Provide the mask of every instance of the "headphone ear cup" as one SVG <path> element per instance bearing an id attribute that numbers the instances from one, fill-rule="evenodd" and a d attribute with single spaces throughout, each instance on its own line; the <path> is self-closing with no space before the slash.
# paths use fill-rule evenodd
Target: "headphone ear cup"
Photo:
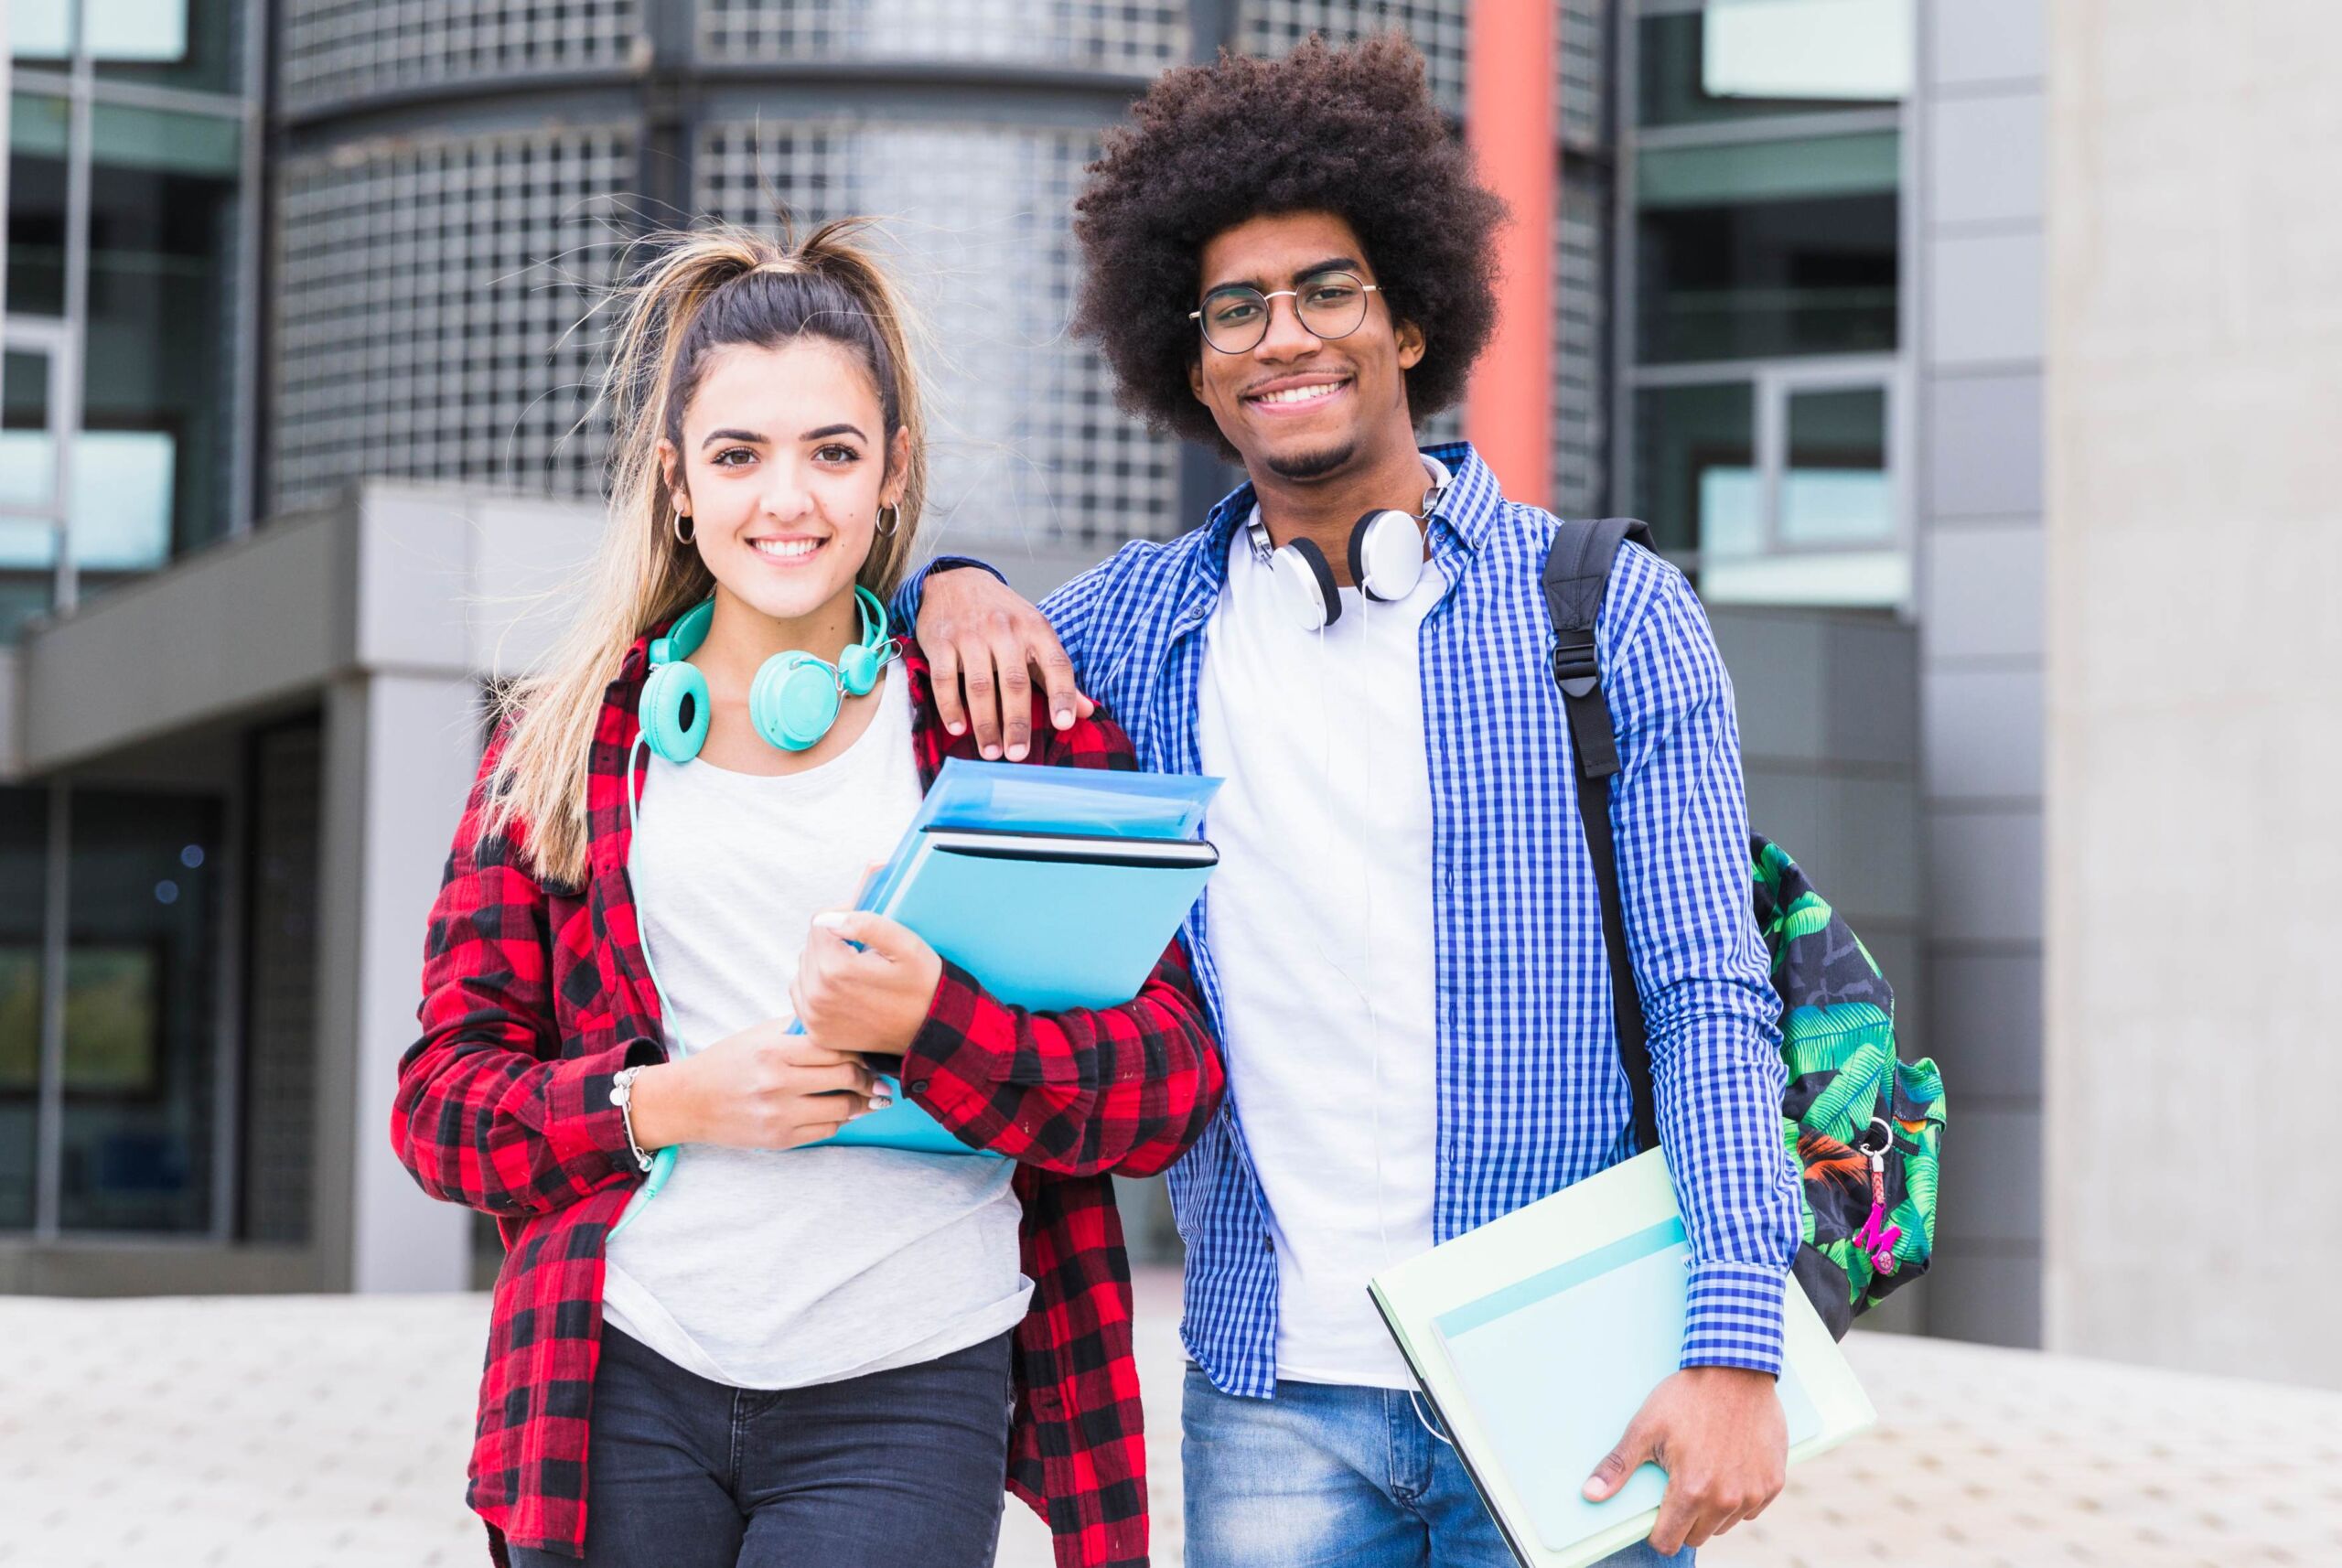
<path id="1" fill-rule="evenodd" d="M 1363 514 L 1348 537 L 1348 556 L 1351 575 L 1366 596 L 1378 602 L 1393 602 L 1408 597 L 1421 579 L 1423 558 L 1423 536 L 1413 516 L 1396 510 L 1385 509 Z"/>
<path id="2" fill-rule="evenodd" d="M 790 651 L 766 660 L 752 682 L 748 698 L 749 721 L 761 737 L 775 747 L 794 752 L 810 748 L 826 735 L 838 715 L 842 701 L 837 670 L 818 657 L 802 651 Z"/>
<path id="3" fill-rule="evenodd" d="M 1313 631 L 1330 626 L 1341 617 L 1342 606 L 1339 591 L 1326 558 L 1316 543 L 1305 538 L 1297 538 L 1273 552 L 1269 564 L 1302 629 Z"/>
<path id="4" fill-rule="evenodd" d="M 699 754 L 708 732 L 709 712 L 705 677 L 695 666 L 681 661 L 660 665 L 647 677 L 639 698 L 638 713 L 641 729 L 650 748 L 663 759 L 675 764 L 688 763 Z"/>
<path id="5" fill-rule="evenodd" d="M 843 650 L 838 662 L 839 679 L 847 695 L 857 697 L 868 694 L 876 682 L 880 668 L 877 650 L 866 644 L 858 644 Z"/>

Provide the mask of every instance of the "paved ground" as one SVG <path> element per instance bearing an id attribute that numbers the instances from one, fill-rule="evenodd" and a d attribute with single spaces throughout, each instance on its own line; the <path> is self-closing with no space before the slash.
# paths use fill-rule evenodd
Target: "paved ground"
<path id="1" fill-rule="evenodd" d="M 484 1563 L 483 1536 L 460 1502 L 472 1397 L 484 1335 L 484 1297 L 304 1297 L 93 1302 L 0 1297 L 0 1563 L 11 1568 L 91 1568 L 147 1562 L 261 1568 L 410 1568 Z M 1799 1471 L 1777 1508 L 1702 1553 L 1708 1568 L 2237 1568 L 2249 1564 L 2342 1565 L 2342 1396 L 1888 1336 L 1858 1335 L 1849 1343 L 1885 1418 L 1877 1433 Z M 1142 1361 L 1155 1451 L 1158 1564 L 1177 1568 L 1176 1282 L 1158 1273 L 1141 1282 Z M 1046 1539 L 1037 1521 L 1012 1505 L 1000 1568 L 1047 1568 Z"/>

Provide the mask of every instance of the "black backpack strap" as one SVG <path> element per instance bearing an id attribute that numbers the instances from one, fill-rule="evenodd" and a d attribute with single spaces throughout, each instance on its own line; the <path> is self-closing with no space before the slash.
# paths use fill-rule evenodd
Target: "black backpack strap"
<path id="1" fill-rule="evenodd" d="M 1619 768 L 1612 722 L 1601 685 L 1594 633 L 1613 561 L 1622 540 L 1652 548 L 1648 527 L 1637 519 L 1560 521 L 1543 566 L 1542 585 L 1556 638 L 1552 671 L 1563 695 L 1577 766 L 1577 800 L 1587 845 L 1595 873 L 1620 1057 L 1629 1082 L 1638 1149 L 1658 1147 L 1655 1100 L 1646 1026 L 1628 951 L 1609 803 L 1609 779 Z"/>

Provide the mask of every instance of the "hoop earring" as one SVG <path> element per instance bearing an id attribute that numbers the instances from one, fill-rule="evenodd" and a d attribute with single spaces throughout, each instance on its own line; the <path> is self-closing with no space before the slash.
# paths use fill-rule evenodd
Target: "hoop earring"
<path id="1" fill-rule="evenodd" d="M 695 536 L 695 527 L 689 513 L 679 510 L 672 515 L 671 531 L 679 546 L 689 547 Z"/>
<path id="2" fill-rule="evenodd" d="M 878 510 L 878 518 L 885 521 L 885 526 L 881 527 L 874 521 L 875 532 L 881 537 L 892 538 L 899 528 L 899 505 L 885 505 Z"/>

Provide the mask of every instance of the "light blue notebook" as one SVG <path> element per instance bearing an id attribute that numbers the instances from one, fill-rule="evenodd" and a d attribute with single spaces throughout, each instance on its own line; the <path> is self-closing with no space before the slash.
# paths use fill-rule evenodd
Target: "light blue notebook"
<path id="1" fill-rule="evenodd" d="M 1202 890 L 1218 856 L 1210 844 L 1191 839 L 1141 839 L 930 828 L 917 832 L 874 887 L 865 904 L 907 926 L 1006 1003 L 1037 1011 L 1121 1005 L 1137 994 Z M 893 1107 L 857 1118 L 822 1144 L 887 1147 L 933 1153 L 972 1154 L 927 1112 L 898 1091 Z"/>
<path id="2" fill-rule="evenodd" d="M 1553 1478 L 1522 1490 L 1541 1543 L 1556 1550 L 1595 1535 L 1609 1524 L 1659 1508 L 1667 1479 L 1659 1466 L 1644 1464 L 1614 1497 L 1599 1504 L 1586 1501 L 1577 1485 L 1595 1470 L 1649 1391 L 1677 1369 L 1684 1328 L 1689 1247 L 1681 1220 L 1674 1218 L 1537 1274 L 1432 1320 L 1463 1391 L 1510 1474 Z M 1792 1448 L 1821 1434 L 1821 1420 L 1793 1360 L 1777 1383 Z"/>
<path id="3" fill-rule="evenodd" d="M 1684 1223 L 1662 1152 L 1649 1151 L 1384 1271 L 1370 1287 L 1375 1303 L 1514 1555 L 1525 1568 L 1584 1568 L 1650 1534 L 1667 1482 L 1657 1466 L 1643 1466 L 1610 1500 L 1588 1504 L 1581 1487 L 1652 1391 L 1677 1369 L 1685 1325 L 1689 1254 Z M 1792 1280 L 1783 1300 L 1783 1372 L 1778 1383 L 1793 1466 L 1864 1430 L 1875 1420 L 1869 1401 L 1814 1309 Z"/>

